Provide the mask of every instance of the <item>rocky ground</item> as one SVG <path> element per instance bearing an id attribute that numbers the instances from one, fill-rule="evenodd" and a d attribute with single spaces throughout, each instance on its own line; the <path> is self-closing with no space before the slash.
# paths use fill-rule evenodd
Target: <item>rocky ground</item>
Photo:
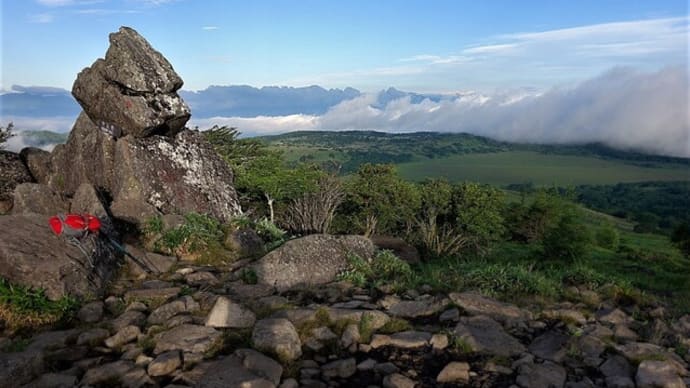
<path id="1" fill-rule="evenodd" d="M 84 305 L 73 328 L 37 334 L 19 351 L 0 353 L 0 387 L 67 387 L 78 386 L 173 387 L 188 386 L 211 387 L 444 387 L 686 387 L 690 382 L 687 369 L 690 356 L 690 315 L 670 320 L 663 307 L 618 306 L 591 291 L 573 289 L 582 302 L 566 302 L 546 307 L 518 307 L 472 293 L 433 294 L 430 289 L 408 290 L 398 295 L 379 289 L 366 290 L 341 282 L 306 289 L 278 292 L 271 286 L 245 283 L 248 277 L 242 261 L 226 268 L 183 266 L 153 279 L 117 281 L 107 298 Z M 12 344 L 13 338 L 0 338 L 0 348 Z"/>

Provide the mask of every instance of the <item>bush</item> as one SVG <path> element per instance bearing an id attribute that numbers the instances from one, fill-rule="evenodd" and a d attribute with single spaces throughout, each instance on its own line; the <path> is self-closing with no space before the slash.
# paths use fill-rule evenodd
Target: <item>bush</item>
<path id="1" fill-rule="evenodd" d="M 620 235 L 617 229 L 613 225 L 609 224 L 604 224 L 606 225 L 600 227 L 597 231 L 595 237 L 598 246 L 614 251 L 618 248 L 620 240 Z"/>
<path id="2" fill-rule="evenodd" d="M 544 237 L 542 242 L 544 258 L 552 260 L 563 260 L 571 262 L 583 256 L 586 252 L 591 242 L 591 238 L 588 230 L 576 214 L 567 214 L 562 216 L 556 225 L 549 228 L 545 231 Z"/>
<path id="3" fill-rule="evenodd" d="M 392 285 L 394 289 L 402 289 L 408 287 L 414 282 L 415 276 L 409 264 L 396 256 L 392 252 L 387 250 L 383 250 L 378 252 L 375 258 L 368 261 L 356 255 L 352 255 L 348 256 L 350 268 L 339 275 L 337 279 L 350 281 L 357 286 L 362 287 L 369 286 L 374 287 L 386 284 Z"/>
<path id="4" fill-rule="evenodd" d="M 317 233 L 327 233 L 333 220 L 337 208 L 342 202 L 344 198 L 344 192 L 338 177 L 331 175 L 327 175 L 320 178 L 317 183 L 316 191 L 304 193 L 300 198 L 293 200 L 286 212 L 285 226 L 294 233 L 303 235 Z"/>

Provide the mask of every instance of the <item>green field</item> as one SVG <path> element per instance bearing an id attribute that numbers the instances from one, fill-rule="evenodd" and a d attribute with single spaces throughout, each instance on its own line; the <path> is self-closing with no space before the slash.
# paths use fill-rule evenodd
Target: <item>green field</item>
<path id="1" fill-rule="evenodd" d="M 497 185 L 532 182 L 537 185 L 550 185 L 611 184 L 625 182 L 660 181 L 675 181 L 690 180 L 690 169 L 686 166 L 671 164 L 659 164 L 655 167 L 644 167 L 617 160 L 609 160 L 586 156 L 554 155 L 528 151 L 510 151 L 495 153 L 456 155 L 443 158 L 424 160 L 398 164 L 398 170 L 404 178 L 417 181 L 427 178 L 444 177 L 451 181 L 475 181 Z"/>

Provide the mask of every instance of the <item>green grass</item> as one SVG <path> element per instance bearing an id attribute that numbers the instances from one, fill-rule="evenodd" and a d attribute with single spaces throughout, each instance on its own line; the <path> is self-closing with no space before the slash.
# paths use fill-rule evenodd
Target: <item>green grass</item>
<path id="1" fill-rule="evenodd" d="M 677 181 L 690 180 L 687 167 L 673 164 L 655 164 L 662 167 L 642 167 L 616 160 L 606 160 L 588 156 L 576 156 L 545 154 L 528 151 L 511 151 L 507 152 L 459 155 L 435 159 L 429 159 L 399 164 L 398 168 L 402 177 L 416 182 L 427 178 L 444 177 L 451 181 L 473 181 L 497 185 L 507 185 L 512 183 L 531 182 L 537 185 L 549 185 L 612 184 L 624 182 L 659 181 Z"/>
<path id="2" fill-rule="evenodd" d="M 44 290 L 31 288 L 13 284 L 4 279 L 0 278 L 0 321 L 4 321 L 10 332 L 23 331 L 32 331 L 41 327 L 53 325 L 67 320 L 73 316 L 77 309 L 79 304 L 77 300 L 71 297 L 64 297 L 54 301 L 47 298 Z"/>

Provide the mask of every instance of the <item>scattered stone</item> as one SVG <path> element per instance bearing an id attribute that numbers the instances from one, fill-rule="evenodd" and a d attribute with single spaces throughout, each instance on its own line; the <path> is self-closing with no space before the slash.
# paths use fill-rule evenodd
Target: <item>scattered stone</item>
<path id="1" fill-rule="evenodd" d="M 121 329 L 113 336 L 105 340 L 105 345 L 109 348 L 119 348 L 123 345 L 128 343 L 138 338 L 141 333 L 139 327 L 132 325 L 131 326 L 127 326 Z"/>
<path id="2" fill-rule="evenodd" d="M 394 373 L 384 377 L 383 382 L 383 388 L 414 388 L 416 384 L 415 381 L 405 376 L 398 373 Z"/>
<path id="3" fill-rule="evenodd" d="M 329 363 L 322 366 L 321 369 L 322 374 L 327 377 L 334 377 L 347 378 L 355 374 L 357 370 L 357 367 L 355 358 L 350 358 L 346 359 L 333 361 Z"/>
<path id="4" fill-rule="evenodd" d="M 227 234 L 224 240 L 224 246 L 231 251 L 235 252 L 240 258 L 251 257 L 259 257 L 264 251 L 264 243 L 260 236 L 253 229 L 243 228 L 242 229 L 234 230 Z"/>
<path id="5" fill-rule="evenodd" d="M 555 319 L 560 320 L 566 323 L 570 323 L 580 325 L 584 325 L 588 322 L 584 315 L 580 312 L 576 310 L 570 309 L 554 309 L 552 310 L 546 310 L 542 312 L 543 316 L 548 319 Z"/>
<path id="6" fill-rule="evenodd" d="M 347 348 L 354 344 L 358 344 L 361 339 L 361 335 L 358 324 L 350 324 L 346 326 L 341 337 L 340 343 L 343 348 Z"/>
<path id="7" fill-rule="evenodd" d="M 248 328 L 253 326 L 256 320 L 256 316 L 253 312 L 239 304 L 232 301 L 226 297 L 218 297 L 213 307 L 206 320 L 206 326 L 221 328 Z"/>
<path id="8" fill-rule="evenodd" d="M 606 360 L 599 368 L 602 373 L 605 377 L 625 377 L 629 378 L 633 377 L 634 371 L 632 366 L 624 357 L 617 355 L 613 355 Z"/>
<path id="9" fill-rule="evenodd" d="M 437 314 L 446 307 L 449 302 L 446 298 L 435 301 L 402 301 L 392 305 L 388 309 L 388 313 L 394 316 L 404 318 L 415 318 L 431 316 Z"/>
<path id="10" fill-rule="evenodd" d="M 179 295 L 181 289 L 178 287 L 171 287 L 169 288 L 141 289 L 129 291 L 125 293 L 125 300 L 131 302 L 135 301 L 146 302 L 157 304 L 162 304 Z"/>
<path id="11" fill-rule="evenodd" d="M 201 388 L 218 388 L 235 387 L 258 388 L 273 388 L 276 386 L 273 381 L 268 380 L 254 373 L 245 367 L 237 356 L 231 355 L 215 361 L 202 363 L 184 374 L 184 381 L 191 385 Z"/>
<path id="12" fill-rule="evenodd" d="M 441 351 L 447 348 L 449 344 L 449 340 L 447 335 L 443 334 L 434 334 L 429 341 L 433 349 L 437 351 Z"/>
<path id="13" fill-rule="evenodd" d="M 101 344 L 104 340 L 110 336 L 109 331 L 105 329 L 99 328 L 95 328 L 84 332 L 80 334 L 77 340 L 77 345 L 83 345 L 96 346 Z"/>
<path id="14" fill-rule="evenodd" d="M 301 356 L 301 343 L 299 337 L 295 328 L 289 320 L 280 318 L 273 319 L 265 319 L 257 321 L 254 327 L 252 335 L 252 343 L 257 350 L 275 355 L 282 361 L 290 361 L 295 360 Z"/>
<path id="15" fill-rule="evenodd" d="M 635 379 L 638 388 L 653 388 L 657 387 L 672 388 L 686 388 L 683 380 L 678 374 L 676 367 L 667 361 L 644 360 L 639 365 Z"/>
<path id="16" fill-rule="evenodd" d="M 549 387 L 560 388 L 564 386 L 566 378 L 566 370 L 561 366 L 546 360 L 543 364 L 522 364 L 519 369 L 519 374 L 516 380 L 517 384 L 524 388 L 534 388 Z"/>
<path id="17" fill-rule="evenodd" d="M 192 273 L 185 276 L 185 281 L 191 286 L 197 287 L 210 286 L 215 286 L 219 284 L 219 279 L 215 275 L 208 271 L 198 271 Z"/>
<path id="18" fill-rule="evenodd" d="M 451 308 L 443 312 L 439 317 L 439 322 L 456 322 L 459 320 L 460 314 L 459 309 L 455 308 Z"/>
<path id="19" fill-rule="evenodd" d="M 118 382 L 122 383 L 125 375 L 136 367 L 131 361 L 115 361 L 92 368 L 88 369 L 81 380 L 80 385 L 88 385 L 95 386 L 109 384 L 113 384 L 114 382 Z"/>
<path id="20" fill-rule="evenodd" d="M 525 347 L 516 339 L 505 332 L 499 323 L 488 317 L 479 315 L 474 317 L 462 318 L 456 327 L 454 333 L 457 338 L 468 346 L 471 351 L 483 354 L 510 357 L 517 355 L 525 351 Z"/>
<path id="21" fill-rule="evenodd" d="M 469 364 L 465 362 L 451 362 L 444 367 L 435 380 L 439 383 L 453 383 L 466 384 L 470 378 L 469 374 L 470 368 Z"/>
<path id="22" fill-rule="evenodd" d="M 47 373 L 42 375 L 37 379 L 26 385 L 22 388 L 71 388 L 77 386 L 77 377 L 71 375 L 54 373 Z"/>
<path id="23" fill-rule="evenodd" d="M 77 315 L 79 320 L 85 323 L 94 323 L 99 321 L 103 318 L 104 306 L 103 302 L 99 301 L 95 301 L 86 304 L 80 308 Z"/>
<path id="24" fill-rule="evenodd" d="M 555 330 L 551 330 L 534 339 L 528 348 L 529 352 L 540 358 L 553 361 L 559 363 L 565 359 L 567 353 L 567 349 L 566 345 L 570 337 L 566 334 L 560 331 Z"/>
<path id="25" fill-rule="evenodd" d="M 619 309 L 615 308 L 610 310 L 602 310 L 597 313 L 597 320 L 601 322 L 608 323 L 612 325 L 618 325 L 622 324 L 625 325 L 630 324 L 632 320 L 626 313 Z"/>
<path id="26" fill-rule="evenodd" d="M 148 365 L 147 371 L 149 376 L 156 377 L 170 375 L 182 365 L 182 360 L 181 360 L 179 351 L 170 351 L 159 354 L 155 359 L 151 361 Z"/>
<path id="27" fill-rule="evenodd" d="M 449 294 L 451 301 L 470 315 L 484 315 L 503 323 L 510 321 L 525 321 L 531 319 L 531 313 L 510 304 L 502 303 L 475 293 L 469 292 L 463 293 L 453 293 Z"/>
<path id="28" fill-rule="evenodd" d="M 221 338 L 221 333 L 212 328 L 203 326 L 187 324 L 183 324 L 172 329 L 155 335 L 156 345 L 153 353 L 157 355 L 172 350 L 179 350 L 188 353 L 198 353 L 203 354 L 207 352 L 217 345 Z"/>
<path id="29" fill-rule="evenodd" d="M 11 382 L 17 386 L 29 383 L 44 372 L 45 368 L 44 358 L 42 352 L 37 350 L 27 350 L 22 352 L 10 353 L 0 352 L 0 383 Z"/>
<path id="30" fill-rule="evenodd" d="M 143 312 L 135 310 L 128 310 L 123 313 L 119 316 L 110 322 L 110 326 L 111 326 L 113 330 L 118 331 L 127 326 L 137 326 L 142 327 L 146 321 L 146 316 Z"/>
<path id="31" fill-rule="evenodd" d="M 614 333 L 614 337 L 618 340 L 622 342 L 635 342 L 639 339 L 639 335 L 625 325 L 620 324 L 615 326 Z"/>
<path id="32" fill-rule="evenodd" d="M 369 358 L 357 364 L 357 370 L 364 371 L 368 371 L 373 370 L 377 363 L 376 360 Z"/>
<path id="33" fill-rule="evenodd" d="M 431 340 L 431 334 L 426 332 L 412 331 L 404 331 L 389 336 L 387 335 L 374 335 L 370 344 L 374 349 L 385 346 L 392 346 L 405 349 L 410 349 L 422 347 L 429 345 L 429 341 Z"/>
<path id="34" fill-rule="evenodd" d="M 283 371 L 282 366 L 274 360 L 253 349 L 239 349 L 234 352 L 234 355 L 240 359 L 244 367 L 257 375 L 271 381 L 277 385 L 280 381 Z"/>
<path id="35" fill-rule="evenodd" d="M 160 306 L 151 312 L 148 318 L 148 323 L 152 325 L 162 325 L 166 324 L 174 317 L 179 314 L 189 314 L 197 312 L 201 309 L 199 305 L 191 296 L 184 296 L 184 297 L 169 303 Z"/>

